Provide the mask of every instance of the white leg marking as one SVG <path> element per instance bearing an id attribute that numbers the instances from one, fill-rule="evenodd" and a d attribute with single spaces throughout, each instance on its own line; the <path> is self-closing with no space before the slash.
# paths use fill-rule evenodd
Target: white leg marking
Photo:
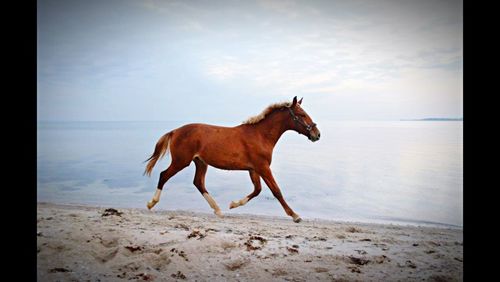
<path id="1" fill-rule="evenodd" d="M 242 199 L 239 201 L 240 206 L 245 205 L 248 201 L 249 199 L 246 197 Z"/>
<path id="2" fill-rule="evenodd" d="M 230 204 L 230 209 L 231 209 L 241 206 L 245 205 L 248 201 L 249 200 L 248 197 L 246 197 L 238 201 L 232 201 Z"/>
<path id="3" fill-rule="evenodd" d="M 219 207 L 213 198 L 207 193 L 203 193 L 203 195 L 206 200 L 210 206 L 214 211 L 214 212 L 217 216 L 221 217 L 223 216 L 221 211 Z"/>
<path id="4" fill-rule="evenodd" d="M 151 209 L 153 207 L 159 202 L 162 189 L 161 191 L 161 189 L 157 189 L 151 201 L 150 200 L 147 204 L 148 209 Z"/>

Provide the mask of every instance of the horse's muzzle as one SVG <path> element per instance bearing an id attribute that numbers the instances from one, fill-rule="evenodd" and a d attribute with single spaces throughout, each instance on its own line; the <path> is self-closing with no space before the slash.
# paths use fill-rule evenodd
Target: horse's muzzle
<path id="1" fill-rule="evenodd" d="M 320 133 L 319 133 L 315 136 L 314 137 L 311 133 L 309 136 L 309 140 L 312 140 L 310 141 L 315 142 L 319 140 L 320 138 Z"/>

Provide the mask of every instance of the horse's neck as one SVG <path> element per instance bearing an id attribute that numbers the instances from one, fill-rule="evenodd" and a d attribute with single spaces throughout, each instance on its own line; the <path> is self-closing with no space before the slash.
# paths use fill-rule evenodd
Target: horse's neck
<path id="1" fill-rule="evenodd" d="M 281 112 L 277 112 L 271 114 L 261 121 L 255 125 L 256 130 L 271 144 L 274 146 L 284 132 L 290 129 L 288 124 L 285 119 L 288 118 Z"/>

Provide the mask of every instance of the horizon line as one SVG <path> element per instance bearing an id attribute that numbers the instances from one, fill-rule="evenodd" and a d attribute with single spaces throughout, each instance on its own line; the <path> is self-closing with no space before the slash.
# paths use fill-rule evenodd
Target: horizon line
<path id="1" fill-rule="evenodd" d="M 39 120 L 37 119 L 36 123 L 63 122 L 200 122 L 188 119 L 184 119 L 156 120 Z M 329 119 L 326 121 L 415 121 L 436 120 L 440 119 L 445 120 L 463 120 L 463 117 L 425 117 L 423 118 L 401 118 L 379 119 Z M 210 122 L 232 122 L 235 120 L 216 119 L 211 120 L 207 120 Z"/>

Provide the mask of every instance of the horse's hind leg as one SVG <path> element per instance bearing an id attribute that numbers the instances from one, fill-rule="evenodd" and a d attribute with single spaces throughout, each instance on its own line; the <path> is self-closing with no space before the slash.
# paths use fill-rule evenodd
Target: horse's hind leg
<path id="1" fill-rule="evenodd" d="M 261 191 L 261 186 L 260 177 L 255 171 L 251 170 L 249 172 L 251 180 L 254 185 L 254 190 L 253 192 L 242 199 L 238 201 L 232 201 L 230 204 L 230 209 L 231 209 L 244 205 L 253 198 L 257 196 Z"/>
<path id="2" fill-rule="evenodd" d="M 217 216 L 221 217 L 223 216 L 221 211 L 219 207 L 215 201 L 207 191 L 205 187 L 205 177 L 207 169 L 207 164 L 199 158 L 196 158 L 192 161 L 194 161 L 196 166 L 196 170 L 194 179 L 193 183 L 197 188 L 206 200 Z"/>
<path id="3" fill-rule="evenodd" d="M 158 184 L 157 189 L 151 201 L 150 200 L 147 204 L 148 209 L 152 208 L 159 202 L 160 198 L 161 192 L 165 183 L 173 176 L 178 172 L 185 168 L 187 166 L 186 164 L 182 164 L 182 165 L 178 162 L 171 161 L 173 162 L 170 165 L 166 170 L 161 172 L 160 175 Z"/>

